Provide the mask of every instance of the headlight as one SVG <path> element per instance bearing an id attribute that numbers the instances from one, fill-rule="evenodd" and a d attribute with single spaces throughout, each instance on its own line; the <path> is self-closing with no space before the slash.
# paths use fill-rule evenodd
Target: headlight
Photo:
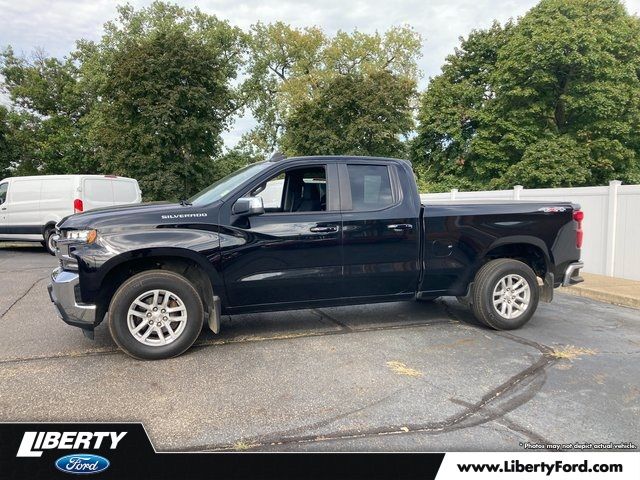
<path id="1" fill-rule="evenodd" d="M 69 230 L 64 233 L 66 233 L 65 238 L 69 240 L 88 243 L 90 244 L 96 241 L 97 235 L 97 231 L 94 229 L 90 230 Z"/>

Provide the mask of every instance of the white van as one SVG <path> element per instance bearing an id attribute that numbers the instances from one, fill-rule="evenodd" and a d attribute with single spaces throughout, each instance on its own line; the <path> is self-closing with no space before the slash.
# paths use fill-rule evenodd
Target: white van
<path id="1" fill-rule="evenodd" d="M 56 223 L 68 215 L 97 208 L 123 204 L 141 203 L 141 194 L 138 182 L 134 179 L 109 175 L 50 175 L 45 176 L 11 177 L 0 181 L 0 241 L 41 241 L 50 254 L 54 254 L 55 248 L 52 237 Z"/>

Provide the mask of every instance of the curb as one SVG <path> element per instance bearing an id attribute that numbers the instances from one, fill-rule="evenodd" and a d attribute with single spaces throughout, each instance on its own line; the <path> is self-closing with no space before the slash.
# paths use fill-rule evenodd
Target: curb
<path id="1" fill-rule="evenodd" d="M 616 294 L 614 293 L 585 286 L 575 286 L 571 287 L 562 287 L 557 291 L 560 293 L 587 298 L 599 301 L 616 305 L 640 309 L 640 297 Z"/>

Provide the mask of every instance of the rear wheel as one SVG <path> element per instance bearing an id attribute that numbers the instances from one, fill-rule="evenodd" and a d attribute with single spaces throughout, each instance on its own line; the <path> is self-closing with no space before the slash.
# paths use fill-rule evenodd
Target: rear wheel
<path id="1" fill-rule="evenodd" d="M 539 297 L 539 292 L 537 278 L 532 269 L 524 263 L 513 259 L 499 259 L 488 262 L 478 272 L 475 279 L 472 295 L 472 307 L 475 317 L 485 324 L 495 329 L 502 330 L 517 329 L 529 321 L 537 308 Z"/>
<path id="2" fill-rule="evenodd" d="M 109 310 L 109 328 L 112 336 L 119 347 L 132 357 L 140 359 L 163 359 L 180 355 L 193 344 L 202 330 L 204 309 L 201 298 L 189 280 L 176 273 L 160 270 L 152 270 L 135 275 L 121 285 L 113 297 Z"/>
<path id="3" fill-rule="evenodd" d="M 55 233 L 55 228 L 51 227 L 48 227 L 43 234 L 44 240 L 42 244 L 49 254 L 55 255 L 56 246 L 54 241 Z"/>

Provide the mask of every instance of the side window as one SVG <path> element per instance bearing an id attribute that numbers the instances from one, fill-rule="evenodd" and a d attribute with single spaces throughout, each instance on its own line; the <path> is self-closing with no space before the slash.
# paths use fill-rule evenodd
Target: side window
<path id="1" fill-rule="evenodd" d="M 394 203 L 388 167 L 381 165 L 347 165 L 352 201 L 352 210 L 357 211 L 378 210 L 389 206 Z"/>
<path id="2" fill-rule="evenodd" d="M 326 170 L 325 166 L 310 166 L 299 168 L 292 168 L 278 174 L 259 186 L 253 189 L 250 195 L 262 197 L 266 213 L 293 213 L 325 211 L 327 192 Z"/>
<path id="3" fill-rule="evenodd" d="M 8 185 L 8 183 L 4 183 L 0 184 L 0 204 L 1 204 L 5 203 L 7 195 Z"/>
<path id="4" fill-rule="evenodd" d="M 257 192 L 253 196 L 261 197 L 266 211 L 282 211 L 282 204 L 284 187 L 285 173 L 282 173 L 271 179 L 257 189 Z"/>

